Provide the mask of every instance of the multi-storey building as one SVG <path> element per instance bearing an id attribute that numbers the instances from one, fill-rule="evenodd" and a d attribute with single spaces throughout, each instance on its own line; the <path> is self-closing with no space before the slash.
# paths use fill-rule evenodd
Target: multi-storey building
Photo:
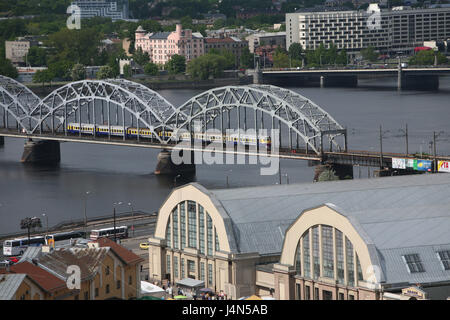
<path id="1" fill-rule="evenodd" d="M 450 8 L 422 9 L 411 9 L 395 8 L 391 10 L 382 10 L 378 12 L 358 11 L 300 12 L 286 14 L 286 47 L 289 48 L 292 43 L 300 43 L 304 49 L 316 49 L 321 43 L 328 47 L 332 42 L 340 49 L 346 49 L 350 52 L 356 52 L 369 46 L 373 46 L 383 52 L 411 51 L 415 46 L 422 45 L 424 41 L 435 40 L 447 40 L 450 36 Z"/>
<path id="2" fill-rule="evenodd" d="M 228 37 L 226 38 L 205 38 L 205 53 L 209 53 L 210 51 L 215 49 L 220 51 L 223 50 L 227 50 L 233 53 L 236 57 L 235 61 L 235 65 L 237 68 L 240 64 L 240 60 L 242 53 L 242 49 L 249 47 L 247 42 L 235 37 Z"/>
<path id="3" fill-rule="evenodd" d="M 12 63 L 17 64 L 22 64 L 26 63 L 26 57 L 30 48 L 33 46 L 37 46 L 40 42 L 35 39 L 26 37 L 20 37 L 13 41 L 5 41 L 5 53 L 6 59 L 9 59 Z"/>
<path id="4" fill-rule="evenodd" d="M 254 53 L 256 47 L 261 46 L 269 45 L 272 46 L 278 46 L 284 48 L 286 47 L 286 32 L 277 32 L 273 33 L 258 33 L 247 36 L 246 39 L 248 41 L 249 51 L 252 53 Z"/>
<path id="5" fill-rule="evenodd" d="M 81 18 L 90 18 L 98 16 L 103 17 L 111 18 L 113 20 L 119 20 L 128 19 L 129 15 L 129 0 L 75 0 L 70 4 L 78 6 L 81 10 Z"/>
<path id="6" fill-rule="evenodd" d="M 205 50 L 203 36 L 199 33 L 194 33 L 189 29 L 183 30 L 181 24 L 177 24 L 175 32 L 167 32 L 147 33 L 140 25 L 135 33 L 136 37 L 135 45 L 135 49 L 141 48 L 143 51 L 148 53 L 151 61 L 157 64 L 166 64 L 174 54 L 177 54 L 185 57 L 187 62 L 204 54 Z"/>

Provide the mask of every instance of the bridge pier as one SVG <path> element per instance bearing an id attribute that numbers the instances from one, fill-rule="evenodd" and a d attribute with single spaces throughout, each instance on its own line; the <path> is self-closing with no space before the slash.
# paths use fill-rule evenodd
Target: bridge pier
<path id="1" fill-rule="evenodd" d="M 319 180 L 319 176 L 324 172 L 329 171 L 334 171 L 335 175 L 339 178 L 339 180 L 349 179 L 353 179 L 353 166 L 351 165 L 346 165 L 330 163 L 326 163 L 326 164 L 317 165 L 315 168 L 314 182 L 320 181 Z"/>
<path id="2" fill-rule="evenodd" d="M 356 74 L 355 76 L 351 75 L 347 76 L 321 76 L 320 79 L 320 87 L 357 87 L 358 81 Z"/>
<path id="3" fill-rule="evenodd" d="M 401 90 L 405 89 L 408 90 L 439 90 L 439 76 L 435 75 L 407 75 L 403 72 L 404 73 L 399 73 L 398 80 L 398 89 Z"/>
<path id="4" fill-rule="evenodd" d="M 170 151 L 163 149 L 158 155 L 158 162 L 155 171 L 154 170 L 155 175 L 174 175 L 191 174 L 195 173 L 196 169 L 194 162 L 194 152 L 191 153 L 191 163 L 189 164 L 184 163 L 177 165 L 172 161 L 171 155 Z"/>
<path id="5" fill-rule="evenodd" d="M 22 163 L 53 165 L 60 163 L 60 145 L 59 141 L 34 141 L 30 139 L 24 144 L 24 151 L 21 160 Z"/>
<path id="6" fill-rule="evenodd" d="M 0 147 L 3 147 L 4 145 L 4 137 L 2 136 L 0 136 Z"/>

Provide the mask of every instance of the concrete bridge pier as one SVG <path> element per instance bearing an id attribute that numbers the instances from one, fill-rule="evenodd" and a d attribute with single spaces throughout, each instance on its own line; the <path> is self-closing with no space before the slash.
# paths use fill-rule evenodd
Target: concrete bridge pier
<path id="1" fill-rule="evenodd" d="M 2 136 L 0 136 L 0 147 L 3 147 L 4 145 L 4 137 Z"/>
<path id="2" fill-rule="evenodd" d="M 155 175 L 178 175 L 178 174 L 182 175 L 193 174 L 197 171 L 194 163 L 194 152 L 191 152 L 191 163 L 182 163 L 178 165 L 173 162 L 171 156 L 171 152 L 164 149 L 158 155 L 158 162 L 156 168 L 154 172 Z"/>
<path id="3" fill-rule="evenodd" d="M 326 172 L 330 172 L 334 171 L 334 173 L 339 179 L 340 180 L 349 179 L 353 179 L 354 175 L 353 174 L 353 166 L 351 165 L 345 165 L 339 164 L 327 163 L 325 164 L 321 164 L 316 166 L 315 169 L 314 182 L 315 182 L 319 181 L 319 177 L 322 173 Z"/>
<path id="4" fill-rule="evenodd" d="M 59 141 L 41 141 L 43 140 L 35 141 L 31 140 L 33 139 L 28 139 L 24 146 L 24 151 L 21 160 L 22 163 L 40 164 L 49 165 L 57 165 L 60 161 L 60 145 Z"/>
<path id="5" fill-rule="evenodd" d="M 357 87 L 358 81 L 357 76 L 355 75 L 347 75 L 343 76 L 321 76 L 320 79 L 320 86 L 321 88 L 328 87 Z"/>
<path id="6" fill-rule="evenodd" d="M 398 80 L 398 89 L 401 90 L 405 89 L 408 90 L 439 90 L 439 76 L 435 75 L 407 75 L 403 72 L 404 73 L 399 73 Z"/>

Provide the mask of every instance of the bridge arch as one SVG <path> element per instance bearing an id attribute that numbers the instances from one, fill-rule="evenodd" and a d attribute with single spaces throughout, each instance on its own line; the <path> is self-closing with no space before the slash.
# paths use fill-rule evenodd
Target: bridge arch
<path id="1" fill-rule="evenodd" d="M 33 93 L 30 89 L 13 79 L 0 75 L 0 120 L 5 128 L 10 127 L 11 124 L 10 119 L 11 117 L 16 126 L 19 131 L 23 129 L 27 130 L 36 123 L 37 120 L 29 117 L 30 111 L 34 106 L 40 102 L 40 98 Z"/>
<path id="2" fill-rule="evenodd" d="M 281 129 L 280 135 L 288 138 L 288 146 L 293 149 L 295 139 L 298 150 L 299 140 L 307 150 L 311 150 L 318 154 L 324 149 L 323 137 L 327 138 L 331 149 L 334 147 L 338 150 L 345 150 L 343 144 L 338 142 L 335 138 L 344 134 L 344 128 L 332 118 L 329 114 L 316 104 L 307 98 L 293 91 L 269 85 L 250 85 L 248 86 L 228 86 L 209 90 L 192 98 L 179 107 L 171 117 L 167 120 L 166 124 L 176 128 L 176 131 L 183 129 L 192 131 L 193 121 L 200 121 L 204 131 L 211 127 L 225 131 L 224 122 L 227 122 L 228 129 L 248 129 L 252 128 L 256 130 L 265 129 Z M 230 115 L 234 109 L 235 113 L 233 120 Z M 251 110 L 253 114 L 247 114 L 247 110 Z M 270 123 L 264 123 L 265 119 Z M 220 121 L 220 125 L 216 123 Z"/>
<path id="3" fill-rule="evenodd" d="M 86 123 L 94 125 L 123 126 L 132 126 L 141 129 L 149 129 L 160 143 L 164 143 L 164 137 L 159 137 L 158 132 L 166 130 L 165 121 L 169 114 L 173 113 L 175 109 L 169 102 L 157 93 L 142 85 L 122 79 L 110 79 L 108 80 L 86 80 L 73 82 L 55 90 L 46 97 L 30 111 L 30 116 L 38 119 L 37 124 L 30 129 L 30 133 L 41 133 L 45 128 L 53 133 L 56 131 L 65 132 L 68 123 Z"/>

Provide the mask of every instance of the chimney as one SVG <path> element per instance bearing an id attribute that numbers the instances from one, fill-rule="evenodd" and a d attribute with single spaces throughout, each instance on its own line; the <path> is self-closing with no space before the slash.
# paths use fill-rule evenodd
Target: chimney
<path id="1" fill-rule="evenodd" d="M 176 27 L 176 32 L 179 36 L 180 34 L 181 36 L 182 26 L 181 24 L 177 24 Z"/>

